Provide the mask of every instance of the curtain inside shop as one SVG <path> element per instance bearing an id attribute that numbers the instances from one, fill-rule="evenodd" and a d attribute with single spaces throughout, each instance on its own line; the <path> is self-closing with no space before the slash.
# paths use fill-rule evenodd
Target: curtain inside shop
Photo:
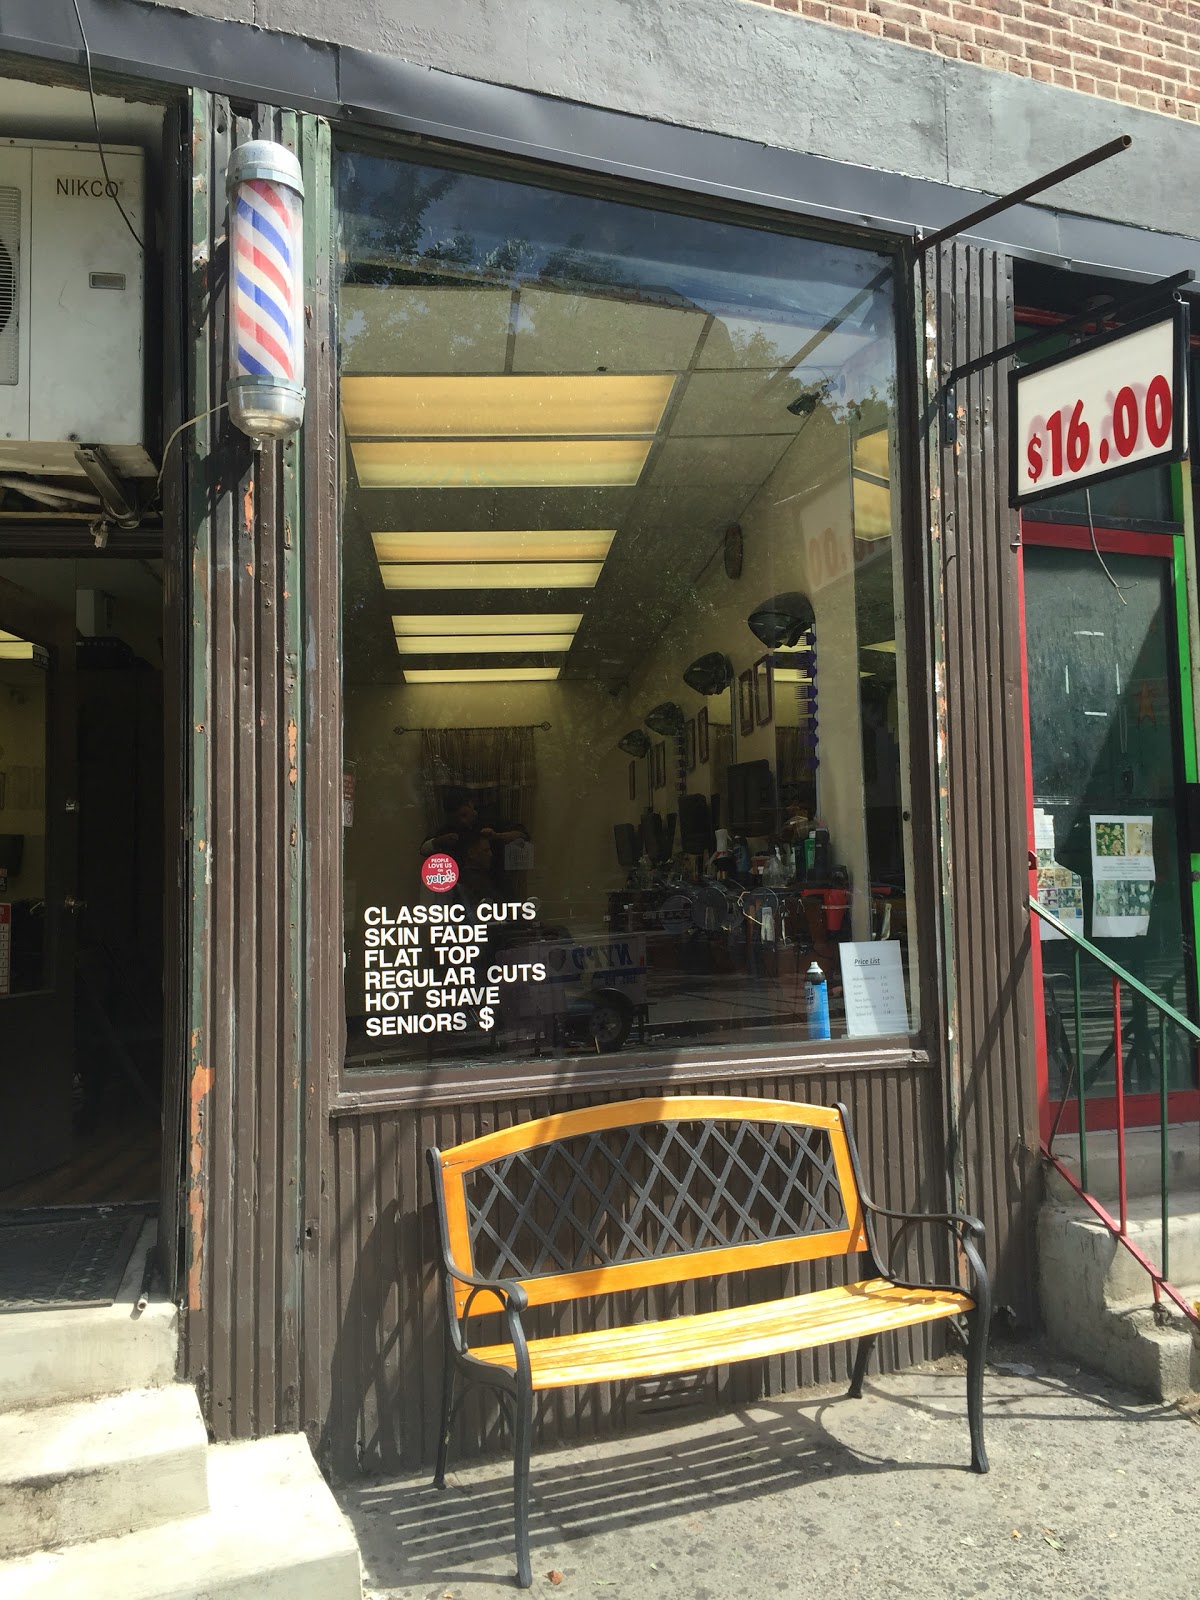
<path id="1" fill-rule="evenodd" d="M 430 728 L 421 730 L 421 771 L 424 785 L 426 826 L 430 834 L 435 833 L 464 801 L 470 802 L 484 825 L 493 828 L 530 827 L 536 783 L 536 759 L 533 729 L 529 727 L 472 729 Z"/>

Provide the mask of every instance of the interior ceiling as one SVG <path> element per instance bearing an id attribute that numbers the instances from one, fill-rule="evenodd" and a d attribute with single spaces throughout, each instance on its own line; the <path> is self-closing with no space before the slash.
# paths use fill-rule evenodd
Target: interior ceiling
<path id="1" fill-rule="evenodd" d="M 633 487 L 488 488 L 466 487 L 363 488 L 355 475 L 354 406 L 347 417 L 346 662 L 349 679 L 399 681 L 402 667 L 394 643 L 391 612 L 462 613 L 497 606 L 506 611 L 584 611 L 561 675 L 620 685 L 649 651 L 721 547 L 725 529 L 740 518 L 802 428 L 820 424 L 820 415 L 792 414 L 789 403 L 825 384 L 836 393 L 841 373 L 879 334 L 851 317 L 838 328 L 713 315 L 691 306 L 653 304 L 554 289 L 346 284 L 341 299 L 344 388 L 352 393 L 354 378 L 380 374 L 675 374 L 669 398 L 639 481 Z M 616 534 L 594 590 L 385 592 L 371 539 L 374 533 L 538 529 L 616 529 Z"/>

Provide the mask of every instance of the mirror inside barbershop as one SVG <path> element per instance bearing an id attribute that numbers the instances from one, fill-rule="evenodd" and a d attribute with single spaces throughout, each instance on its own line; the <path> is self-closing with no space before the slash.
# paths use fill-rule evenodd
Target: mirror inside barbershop
<path id="1" fill-rule="evenodd" d="M 459 168 L 426 166 L 347 149 L 337 161 L 342 230 L 340 295 L 344 685 L 344 843 L 348 1063 L 373 1067 L 764 1046 L 810 1037 L 905 1035 L 916 1025 L 916 954 L 906 892 L 912 878 L 896 434 L 896 338 L 891 259 L 856 247 Z"/>

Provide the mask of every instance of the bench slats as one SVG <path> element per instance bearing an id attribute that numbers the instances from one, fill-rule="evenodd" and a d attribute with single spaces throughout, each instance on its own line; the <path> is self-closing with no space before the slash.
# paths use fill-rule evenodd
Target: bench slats
<path id="1" fill-rule="evenodd" d="M 837 1108 L 803 1103 L 733 1096 L 673 1095 L 598 1105 L 518 1123 L 440 1152 L 440 1165 L 445 1174 L 466 1170 L 518 1150 L 599 1131 L 663 1121 L 682 1121 L 726 1118 L 736 1122 L 755 1121 L 842 1130 L 842 1119 Z"/>
<path id="2" fill-rule="evenodd" d="M 537 1391 L 573 1385 L 694 1371 L 729 1362 L 769 1356 L 864 1337 L 973 1310 L 971 1297 L 947 1290 L 911 1289 L 876 1279 L 765 1303 L 604 1330 L 529 1340 L 532 1387 Z M 493 1366 L 516 1370 L 512 1344 L 500 1344 L 471 1349 L 470 1357 Z"/>

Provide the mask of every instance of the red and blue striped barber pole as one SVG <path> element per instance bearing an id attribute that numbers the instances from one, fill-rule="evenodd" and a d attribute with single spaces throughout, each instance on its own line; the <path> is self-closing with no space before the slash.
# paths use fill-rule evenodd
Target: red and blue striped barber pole
<path id="1" fill-rule="evenodd" d="M 304 408 L 303 187 L 299 164 L 293 153 L 270 141 L 252 141 L 234 149 L 228 166 L 230 269 L 230 361 L 229 402 L 231 419 L 245 432 L 254 438 L 286 438 L 302 424 Z"/>

